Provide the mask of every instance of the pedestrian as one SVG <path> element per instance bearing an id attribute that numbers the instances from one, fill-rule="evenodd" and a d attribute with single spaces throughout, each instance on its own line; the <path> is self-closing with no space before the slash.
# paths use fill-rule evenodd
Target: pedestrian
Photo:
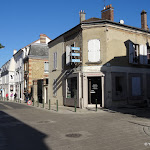
<path id="1" fill-rule="evenodd" d="M 14 97 L 15 101 L 16 100 L 17 94 L 15 92 Z"/>
<path id="2" fill-rule="evenodd" d="M 27 104 L 29 96 L 28 91 L 25 93 L 25 98 Z"/>

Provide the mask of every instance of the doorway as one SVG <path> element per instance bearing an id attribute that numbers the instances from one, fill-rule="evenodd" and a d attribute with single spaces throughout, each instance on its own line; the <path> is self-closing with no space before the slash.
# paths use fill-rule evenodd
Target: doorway
<path id="1" fill-rule="evenodd" d="M 97 100 L 97 104 L 101 104 L 99 105 L 102 106 L 102 90 L 101 81 L 101 77 L 89 77 L 88 80 L 88 104 L 96 104 L 96 98 Z"/>

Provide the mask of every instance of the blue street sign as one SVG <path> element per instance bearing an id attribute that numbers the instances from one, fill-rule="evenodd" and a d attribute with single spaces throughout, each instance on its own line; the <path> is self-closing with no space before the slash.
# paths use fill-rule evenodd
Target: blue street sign
<path id="1" fill-rule="evenodd" d="M 72 62 L 80 62 L 80 59 L 72 59 Z"/>
<path id="2" fill-rule="evenodd" d="M 80 47 L 71 47 L 72 50 L 75 50 L 80 51 Z"/>
<path id="3" fill-rule="evenodd" d="M 80 53 L 72 53 L 72 56 L 80 56 Z"/>

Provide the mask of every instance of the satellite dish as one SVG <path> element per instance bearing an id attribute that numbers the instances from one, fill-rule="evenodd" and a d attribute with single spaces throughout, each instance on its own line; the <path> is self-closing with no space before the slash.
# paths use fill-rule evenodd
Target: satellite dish
<path id="1" fill-rule="evenodd" d="M 124 24 L 124 20 L 120 20 L 119 24 L 120 22 L 120 24 Z"/>

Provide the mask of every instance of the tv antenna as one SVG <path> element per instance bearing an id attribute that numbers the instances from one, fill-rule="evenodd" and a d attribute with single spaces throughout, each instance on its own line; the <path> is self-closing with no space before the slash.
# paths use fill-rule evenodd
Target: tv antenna
<path id="1" fill-rule="evenodd" d="M 105 7 L 105 0 L 104 1 L 104 9 Z"/>

